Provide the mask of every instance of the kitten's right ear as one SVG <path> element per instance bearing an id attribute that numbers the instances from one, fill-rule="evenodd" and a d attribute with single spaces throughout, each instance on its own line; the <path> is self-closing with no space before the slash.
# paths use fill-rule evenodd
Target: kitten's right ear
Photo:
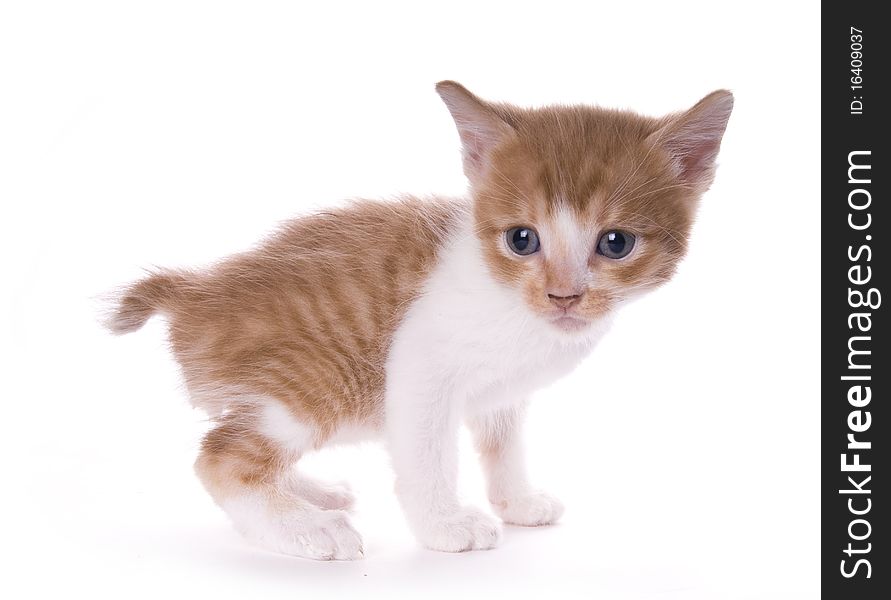
<path id="1" fill-rule="evenodd" d="M 674 159 L 680 179 L 695 189 L 703 191 L 709 186 L 714 175 L 715 162 L 734 102 L 732 93 L 726 90 L 718 90 L 708 95 L 687 111 L 669 118 L 666 125 L 650 136 L 655 144 L 661 144 L 667 149 Z"/>
<path id="2" fill-rule="evenodd" d="M 453 81 L 442 81 L 436 84 L 436 90 L 448 108 L 454 120 L 462 142 L 464 169 L 465 173 L 472 183 L 478 180 L 485 172 L 491 152 L 501 142 L 514 135 L 514 130 L 485 102 L 473 94 L 460 84 Z"/>

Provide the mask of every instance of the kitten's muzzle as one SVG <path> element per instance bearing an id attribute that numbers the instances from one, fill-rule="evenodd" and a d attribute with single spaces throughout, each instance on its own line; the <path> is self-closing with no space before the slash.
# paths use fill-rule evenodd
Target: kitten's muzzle
<path id="1" fill-rule="evenodd" d="M 589 321 L 581 316 L 574 310 L 580 303 L 584 295 L 584 291 L 574 294 L 564 295 L 557 293 L 547 293 L 548 299 L 555 308 L 552 313 L 551 323 L 557 327 L 565 331 L 570 332 L 582 330 L 588 326 Z"/>

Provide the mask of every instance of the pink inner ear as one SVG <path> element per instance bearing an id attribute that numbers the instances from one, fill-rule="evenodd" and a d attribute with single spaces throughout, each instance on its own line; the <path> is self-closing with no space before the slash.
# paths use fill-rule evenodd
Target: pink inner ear
<path id="1" fill-rule="evenodd" d="M 510 127 L 484 102 L 456 83 L 447 81 L 437 84 L 437 90 L 453 117 L 462 142 L 462 153 L 464 160 L 465 172 L 472 180 L 481 174 L 488 155 L 496 145 L 512 132 Z"/>
<path id="2" fill-rule="evenodd" d="M 507 133 L 507 126 L 495 120 L 495 118 L 485 113 L 475 115 L 476 121 L 464 118 L 455 118 L 462 144 L 462 151 L 466 172 L 471 178 L 480 175 L 484 170 L 485 163 L 492 150 Z"/>
<path id="3" fill-rule="evenodd" d="M 470 135 L 463 139 L 465 160 L 470 163 L 476 168 L 480 168 L 483 158 L 484 149 L 481 141 L 474 136 Z"/>
<path id="4" fill-rule="evenodd" d="M 699 179 L 710 169 L 713 164 L 720 147 L 720 137 L 719 139 L 703 140 L 689 148 L 687 148 L 678 153 L 680 161 L 682 177 L 686 180 L 691 181 L 695 181 Z"/>
<path id="5" fill-rule="evenodd" d="M 712 170 L 733 105 L 733 95 L 726 91 L 720 90 L 707 96 L 692 108 L 669 124 L 659 135 L 667 148 L 675 158 L 680 168 L 680 175 L 685 181 L 696 184 L 709 182 Z"/>

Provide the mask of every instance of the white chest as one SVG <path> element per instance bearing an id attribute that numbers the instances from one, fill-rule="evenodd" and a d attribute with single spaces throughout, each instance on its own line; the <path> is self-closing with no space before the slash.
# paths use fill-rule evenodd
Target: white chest
<path id="1" fill-rule="evenodd" d="M 469 409 L 482 409 L 528 396 L 530 392 L 548 384 L 572 370 L 590 350 L 608 328 L 608 321 L 596 324 L 586 335 L 571 337 L 535 315 L 524 303 L 521 292 L 498 282 L 490 274 L 481 256 L 475 236 L 467 230 L 454 238 L 429 278 L 421 295 L 410 308 L 395 335 L 387 374 L 409 375 L 426 387 L 447 390 L 467 403 Z"/>

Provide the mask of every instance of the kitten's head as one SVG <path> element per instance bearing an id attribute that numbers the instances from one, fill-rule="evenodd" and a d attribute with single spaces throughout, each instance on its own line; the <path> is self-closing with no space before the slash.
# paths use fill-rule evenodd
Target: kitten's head
<path id="1" fill-rule="evenodd" d="M 716 156 L 734 102 L 730 92 L 721 90 L 708 95 L 688 111 L 663 118 L 650 118 L 630 112 L 583 106 L 557 106 L 531 110 L 484 102 L 456 82 L 444 81 L 436 86 L 454 118 L 463 144 L 464 169 L 472 188 L 475 227 L 492 276 L 518 290 L 533 311 L 564 331 L 581 331 L 621 303 L 670 279 L 685 251 L 698 199 L 713 180 Z"/>

